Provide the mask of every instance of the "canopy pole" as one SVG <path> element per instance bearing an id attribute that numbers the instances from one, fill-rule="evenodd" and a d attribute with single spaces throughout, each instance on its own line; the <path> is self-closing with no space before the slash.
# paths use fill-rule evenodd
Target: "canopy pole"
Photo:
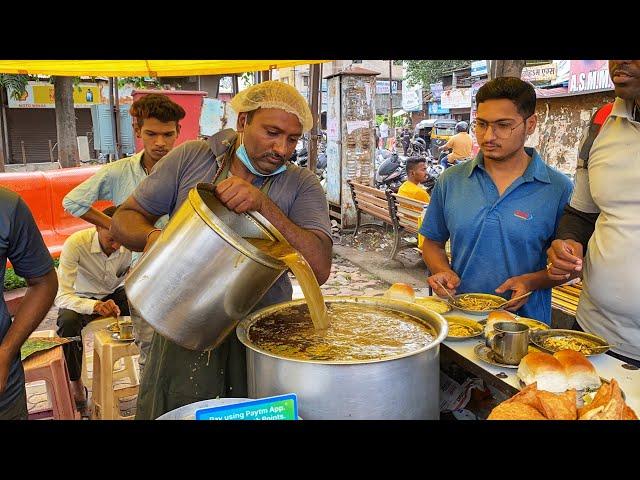
<path id="1" fill-rule="evenodd" d="M 315 172 L 317 164 L 318 140 L 319 123 L 320 85 L 321 64 L 310 64 L 311 86 L 311 111 L 313 118 L 313 125 L 310 136 L 309 149 L 309 155 L 308 168 L 313 172 Z"/>
<path id="2" fill-rule="evenodd" d="M 113 83 L 114 91 L 114 109 L 116 128 L 116 135 L 115 139 L 116 151 L 117 159 L 122 158 L 121 150 L 122 146 L 122 130 L 120 122 L 119 98 L 118 85 L 118 77 L 114 77 L 114 85 Z"/>
<path id="3" fill-rule="evenodd" d="M 117 150 L 116 146 L 117 130 L 114 115 L 114 96 L 113 89 L 114 77 L 109 77 L 108 81 L 109 91 L 109 107 L 111 128 L 114 147 L 114 152 L 113 156 L 117 158 Z"/>

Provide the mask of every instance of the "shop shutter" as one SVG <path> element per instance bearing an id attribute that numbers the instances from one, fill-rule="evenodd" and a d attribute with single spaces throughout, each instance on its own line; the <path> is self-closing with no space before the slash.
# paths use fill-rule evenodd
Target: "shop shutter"
<path id="1" fill-rule="evenodd" d="M 24 142 L 24 150 L 27 163 L 50 162 L 49 141 L 54 148 L 52 154 L 55 162 L 57 158 L 57 136 L 55 114 L 55 110 L 46 108 L 40 109 L 29 109 L 7 108 L 7 126 L 9 149 L 9 156 L 7 163 L 19 164 L 23 163 L 22 142 Z M 78 136 L 92 135 L 92 121 L 89 109 L 76 109 L 76 128 Z M 91 155 L 95 158 L 94 152 L 90 151 Z"/>

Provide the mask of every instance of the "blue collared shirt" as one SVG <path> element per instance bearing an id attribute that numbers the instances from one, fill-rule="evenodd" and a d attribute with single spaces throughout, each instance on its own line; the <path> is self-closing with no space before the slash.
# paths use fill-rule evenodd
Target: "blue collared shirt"
<path id="1" fill-rule="evenodd" d="M 555 235 L 559 220 L 572 192 L 572 183 L 564 174 L 545 164 L 534 148 L 525 148 L 526 153 L 533 157 L 522 176 L 518 178 L 499 196 L 497 188 L 485 169 L 482 151 L 471 161 L 451 167 L 442 174 L 435 186 L 420 233 L 430 240 L 441 242 L 451 241 L 452 267 L 461 280 L 457 293 L 478 292 L 495 294 L 495 290 L 508 278 L 545 269 L 546 251 Z M 551 324 L 551 289 L 537 290 L 530 296 L 528 302 L 516 313 Z M 511 290 L 501 295 L 510 299 Z"/>

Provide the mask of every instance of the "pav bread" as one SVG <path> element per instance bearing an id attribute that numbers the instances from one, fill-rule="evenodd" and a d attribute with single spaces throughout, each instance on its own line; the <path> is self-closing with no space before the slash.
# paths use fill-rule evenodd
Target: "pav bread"
<path id="1" fill-rule="evenodd" d="M 405 283 L 394 283 L 385 293 L 385 297 L 393 299 L 405 301 L 413 303 L 415 300 L 415 292 L 412 286 Z"/>
<path id="2" fill-rule="evenodd" d="M 495 323 L 508 321 L 513 322 L 517 321 L 515 316 L 509 312 L 504 310 L 495 310 L 488 314 L 484 332 L 486 336 L 493 331 Z"/>
<path id="3" fill-rule="evenodd" d="M 517 372 L 517 376 L 527 385 L 537 382 L 537 389 L 558 393 L 565 392 L 568 388 L 568 383 L 567 376 L 561 363 L 551 354 L 540 352 L 531 352 L 521 359 Z"/>
<path id="4" fill-rule="evenodd" d="M 593 364 L 582 354 L 576 351 L 567 349 L 556 352 L 552 355 L 563 365 L 567 379 L 569 389 L 584 390 L 597 388 L 601 385 L 601 381 Z"/>

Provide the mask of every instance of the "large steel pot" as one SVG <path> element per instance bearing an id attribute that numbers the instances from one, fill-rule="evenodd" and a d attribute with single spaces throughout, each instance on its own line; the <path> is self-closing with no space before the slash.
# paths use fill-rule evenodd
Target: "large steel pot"
<path id="1" fill-rule="evenodd" d="M 247 348 L 248 391 L 251 398 L 258 398 L 294 392 L 298 395 L 300 416 L 305 419 L 439 419 L 439 345 L 447 336 L 448 324 L 442 316 L 417 304 L 377 297 L 326 296 L 325 303 L 356 303 L 381 306 L 413 315 L 433 327 L 437 333 L 435 340 L 425 347 L 414 352 L 376 361 L 311 361 L 291 359 L 275 355 L 259 348 L 248 339 L 249 327 L 257 321 L 290 306 L 302 304 L 304 299 L 277 304 L 260 310 L 240 322 L 236 330 L 239 339 Z"/>
<path id="2" fill-rule="evenodd" d="M 281 234 L 266 219 L 256 212 L 237 214 L 220 203 L 214 195 L 210 184 L 199 184 L 189 192 L 188 198 L 176 212 L 153 246 L 142 257 L 125 280 L 125 289 L 129 300 L 142 316 L 155 330 L 181 346 L 194 350 L 204 350 L 216 347 L 252 309 L 287 268 L 283 262 L 264 254 L 242 237 L 283 240 Z"/>

